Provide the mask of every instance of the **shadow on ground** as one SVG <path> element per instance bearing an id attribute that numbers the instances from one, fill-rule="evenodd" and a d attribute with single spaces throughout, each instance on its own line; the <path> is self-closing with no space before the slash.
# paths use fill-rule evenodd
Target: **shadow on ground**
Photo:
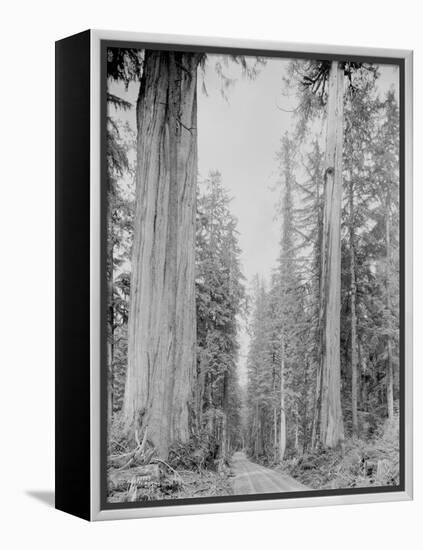
<path id="1" fill-rule="evenodd" d="M 50 507 L 54 507 L 55 503 L 55 491 L 29 490 L 25 492 L 29 496 Z"/>

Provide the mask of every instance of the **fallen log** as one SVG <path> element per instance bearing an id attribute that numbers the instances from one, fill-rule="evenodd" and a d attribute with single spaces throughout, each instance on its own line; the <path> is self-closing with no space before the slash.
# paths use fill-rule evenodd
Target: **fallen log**
<path id="1" fill-rule="evenodd" d="M 159 484 L 161 476 L 160 469 L 158 464 L 148 464 L 148 465 L 125 469 L 125 470 L 120 469 L 110 470 L 108 475 L 109 485 L 109 490 L 118 491 L 125 490 L 132 486 L 136 486 L 138 488 L 147 487 L 155 483 Z"/>

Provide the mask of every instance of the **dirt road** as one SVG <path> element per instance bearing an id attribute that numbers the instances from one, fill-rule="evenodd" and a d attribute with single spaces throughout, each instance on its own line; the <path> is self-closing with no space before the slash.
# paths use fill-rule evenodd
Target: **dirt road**
<path id="1" fill-rule="evenodd" d="M 247 494 L 272 493 L 296 491 L 307 490 L 308 488 L 291 477 L 254 463 L 248 460 L 243 452 L 236 452 L 233 457 L 233 469 L 235 474 L 234 481 L 234 494 Z"/>

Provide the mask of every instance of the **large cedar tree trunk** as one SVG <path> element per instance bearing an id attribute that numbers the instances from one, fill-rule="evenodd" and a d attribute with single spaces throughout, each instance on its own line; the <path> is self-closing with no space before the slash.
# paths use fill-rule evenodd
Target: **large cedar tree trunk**
<path id="1" fill-rule="evenodd" d="M 327 112 L 327 127 L 325 169 L 325 188 L 322 245 L 322 267 L 320 301 L 321 358 L 320 413 L 319 436 L 323 447 L 335 447 L 343 441 L 344 435 L 340 389 L 341 385 L 340 360 L 340 302 L 341 280 L 341 212 L 342 186 L 343 117 L 344 72 L 340 64 L 334 60 L 330 66 Z"/>
<path id="2" fill-rule="evenodd" d="M 123 414 L 128 436 L 137 431 L 145 432 L 161 458 L 166 458 L 171 444 L 175 441 L 187 442 L 189 435 L 189 413 L 195 365 L 195 288 L 194 277 L 196 188 L 197 168 L 197 67 L 200 57 L 196 54 L 146 50 L 137 107 L 137 145 L 136 206 L 132 263 L 131 295 L 128 331 L 128 365 Z"/>

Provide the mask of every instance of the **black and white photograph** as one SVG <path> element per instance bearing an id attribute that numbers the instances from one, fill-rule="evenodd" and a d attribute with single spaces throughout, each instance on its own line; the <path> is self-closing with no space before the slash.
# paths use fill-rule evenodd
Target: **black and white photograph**
<path id="1" fill-rule="evenodd" d="M 103 44 L 102 175 L 104 234 L 103 261 L 103 451 L 103 496 L 107 506 L 147 505 L 159 502 L 189 502 L 228 498 L 339 494 L 355 491 L 396 491 L 403 486 L 402 442 L 404 395 L 402 343 L 402 257 L 401 64 L 392 59 L 275 52 L 260 52 L 111 42 Z"/>
<path id="2" fill-rule="evenodd" d="M 74 0 L 70 3 L 25 0 L 3 3 L 2 162 L 2 412 L 2 548 L 131 550 L 138 546 L 160 550 L 273 550 L 277 547 L 313 550 L 413 550 L 421 538 L 423 434 L 421 316 L 423 261 L 421 204 L 423 200 L 422 126 L 423 68 L 423 34 L 416 0 L 398 3 L 326 0 L 297 2 L 217 0 L 207 4 L 194 1 Z"/>

